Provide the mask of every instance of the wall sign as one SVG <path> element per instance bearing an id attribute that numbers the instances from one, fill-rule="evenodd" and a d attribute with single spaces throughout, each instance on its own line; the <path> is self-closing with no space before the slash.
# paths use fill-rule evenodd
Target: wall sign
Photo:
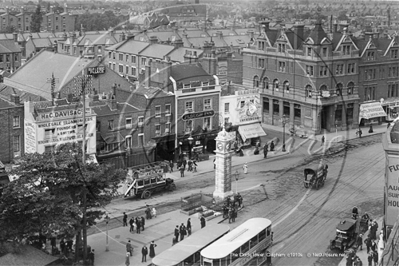
<path id="1" fill-rule="evenodd" d="M 91 75 L 104 74 L 105 72 L 105 66 L 99 66 L 95 67 L 89 67 L 87 70 L 89 75 Z"/>
<path id="2" fill-rule="evenodd" d="M 190 120 L 200 118 L 215 116 L 213 115 L 215 114 L 213 110 L 209 110 L 211 111 L 206 111 L 190 113 L 185 114 L 182 116 L 182 120 L 187 121 L 185 120 Z"/>
<path id="3" fill-rule="evenodd" d="M 394 225 L 397 219 L 399 212 L 399 166 L 398 162 L 399 160 L 399 156 L 392 155 L 388 155 L 386 162 L 386 185 L 385 183 L 386 189 L 386 196 L 385 209 L 386 207 L 385 215 L 386 225 L 390 226 Z"/>

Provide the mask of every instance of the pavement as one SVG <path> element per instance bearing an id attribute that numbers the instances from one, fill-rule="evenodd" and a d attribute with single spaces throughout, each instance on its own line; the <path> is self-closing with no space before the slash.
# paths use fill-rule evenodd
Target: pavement
<path id="1" fill-rule="evenodd" d="M 142 234 L 130 233 L 128 228 L 122 226 L 108 230 L 109 240 L 109 251 L 106 251 L 106 232 L 102 231 L 88 236 L 88 244 L 92 246 L 95 250 L 96 261 L 94 265 L 124 265 L 126 251 L 125 244 L 130 239 L 135 249 L 134 254 L 130 261 L 130 265 L 148 265 L 151 259 L 147 259 L 148 263 L 141 263 L 141 247 L 153 240 L 157 243 L 156 253 L 158 254 L 171 246 L 173 231 L 176 225 L 187 222 L 188 215 L 181 214 L 179 210 L 175 210 L 171 212 L 159 215 L 156 218 L 146 221 L 146 229 Z M 138 210 L 142 212 L 147 205 L 156 206 L 180 201 L 181 197 L 189 196 L 194 193 L 200 192 L 204 189 L 199 188 L 195 190 L 184 191 L 180 193 L 164 193 L 161 197 L 154 196 L 146 200 L 120 200 L 107 206 L 106 209 L 110 218 L 117 222 L 121 221 L 122 212 L 127 212 L 129 218 L 136 213 Z M 289 144 L 295 140 L 300 142 L 300 137 L 292 137 L 286 134 L 286 151 L 282 152 L 282 141 L 280 140 L 276 146 L 275 152 L 269 152 L 267 160 L 273 162 L 284 160 L 286 165 L 292 163 L 291 156 L 302 159 L 307 155 L 299 152 L 299 148 Z M 303 140 L 304 142 L 309 141 L 321 144 L 314 147 L 332 147 L 335 143 L 356 138 L 356 129 L 352 129 L 347 131 L 326 132 L 322 135 L 310 136 Z M 235 155 L 232 156 L 232 172 L 238 169 L 242 172 L 241 166 L 246 162 L 249 166 L 254 162 L 264 160 L 262 150 L 259 155 L 254 155 L 254 148 L 249 148 L 244 151 L 244 156 L 240 157 Z M 213 159 L 214 155 L 211 155 L 209 160 L 198 162 L 197 173 L 185 172 L 184 180 L 199 179 L 204 174 L 213 172 Z M 269 141 L 277 136 L 281 136 L 282 128 L 263 124 L 263 127 L 268 135 L 261 139 L 263 147 L 265 142 Z M 365 137 L 386 132 L 387 124 L 373 126 L 374 132 L 368 134 L 368 128 L 362 128 L 363 133 L 363 137 Z M 178 183 L 181 178 L 179 171 L 171 172 L 164 175 L 173 179 Z M 193 227 L 193 231 L 199 230 L 199 218 L 191 216 Z M 360 251 L 358 254 L 364 264 L 367 262 L 367 255 Z M 221 222 L 222 218 L 218 217 L 208 222 L 211 224 Z M 119 193 L 123 193 L 126 188 L 122 186 Z M 325 143 L 321 143 L 322 136 L 325 136 Z M 281 167 L 281 163 L 280 165 L 274 167 Z M 320 148 L 316 149 L 320 152 Z"/>
<path id="2" fill-rule="evenodd" d="M 356 253 L 356 254 L 360 259 L 362 261 L 363 265 L 368 265 L 368 256 L 366 247 L 364 243 L 363 242 L 362 249 L 363 250 L 358 250 Z M 378 254 L 379 261 L 380 263 L 383 254 L 384 248 L 384 242 L 382 239 L 378 239 L 380 240 L 377 240 Z M 379 235 L 378 232 L 380 232 L 382 228 L 383 221 L 383 217 L 380 217 L 380 218 L 376 220 L 378 224 L 378 228 L 377 235 Z M 346 257 L 342 259 L 338 266 L 346 266 Z M 368 231 L 363 234 L 363 241 L 365 240 L 367 235 L 368 235 L 369 231 Z"/>

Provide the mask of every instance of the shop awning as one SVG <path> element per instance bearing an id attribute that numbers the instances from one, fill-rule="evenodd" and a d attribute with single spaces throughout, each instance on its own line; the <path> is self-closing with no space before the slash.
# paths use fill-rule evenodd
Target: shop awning
<path id="1" fill-rule="evenodd" d="M 383 117 L 387 116 L 387 115 L 382 107 L 381 103 L 380 102 L 376 102 L 372 103 L 360 104 L 359 119 L 359 123 L 362 118 L 367 119 L 369 119 L 377 117 Z"/>
<path id="2" fill-rule="evenodd" d="M 266 136 L 266 134 L 263 129 L 259 123 L 255 123 L 253 124 L 243 125 L 239 126 L 238 130 L 244 142 L 245 141 L 248 139 L 262 136 Z"/>

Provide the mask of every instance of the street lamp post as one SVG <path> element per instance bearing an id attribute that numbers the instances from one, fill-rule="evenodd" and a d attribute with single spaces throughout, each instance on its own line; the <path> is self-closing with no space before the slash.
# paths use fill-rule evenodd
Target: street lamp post
<path id="1" fill-rule="evenodd" d="M 189 159 L 191 159 L 192 154 L 192 150 L 191 152 L 192 148 L 193 140 L 194 140 L 192 136 L 191 135 L 188 137 L 189 147 Z"/>
<path id="2" fill-rule="evenodd" d="M 285 141 L 285 132 L 286 118 L 285 113 L 282 118 L 283 132 L 283 141 L 282 152 L 286 152 Z"/>
<path id="3" fill-rule="evenodd" d="M 105 221 L 106 223 L 106 251 L 109 251 L 109 246 L 108 231 L 108 224 L 110 219 L 108 215 L 108 213 L 106 213 Z"/>
<path id="4" fill-rule="evenodd" d="M 238 185 L 239 173 L 237 169 L 234 175 L 235 175 L 235 182 L 236 180 L 235 185 L 235 191 L 237 195 L 238 192 L 238 188 L 237 190 Z"/>

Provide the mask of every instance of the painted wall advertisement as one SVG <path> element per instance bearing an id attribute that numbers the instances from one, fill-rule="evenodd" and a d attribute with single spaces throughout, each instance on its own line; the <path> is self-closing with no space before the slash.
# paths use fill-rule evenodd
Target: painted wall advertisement
<path id="1" fill-rule="evenodd" d="M 247 124 L 261 121 L 261 113 L 260 96 L 258 90 L 245 90 L 243 91 L 238 91 L 237 102 L 237 108 L 239 120 L 239 124 Z"/>
<path id="2" fill-rule="evenodd" d="M 385 205 L 386 225 L 390 226 L 394 225 L 397 219 L 399 212 L 399 156 L 395 155 L 391 155 L 387 154 L 386 173 L 386 194 L 385 201 L 386 199 Z"/>
<path id="3" fill-rule="evenodd" d="M 33 123 L 29 122 L 25 120 L 24 122 L 25 130 L 24 136 L 25 138 L 25 153 L 34 153 L 37 151 L 36 134 L 36 125 Z"/>

